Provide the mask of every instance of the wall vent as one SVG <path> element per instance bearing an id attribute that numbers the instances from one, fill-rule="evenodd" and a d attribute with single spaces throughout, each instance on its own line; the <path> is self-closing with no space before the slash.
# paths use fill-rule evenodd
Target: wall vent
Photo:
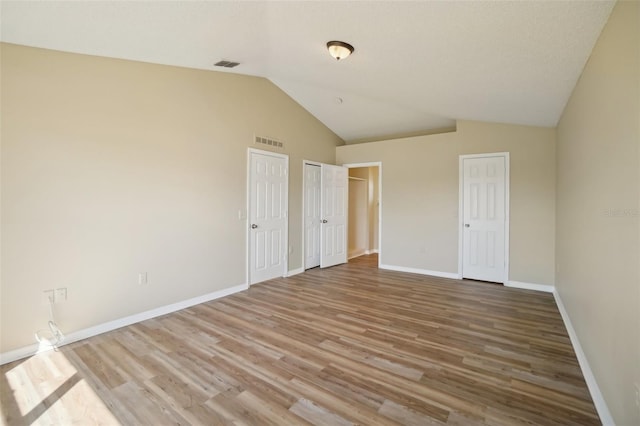
<path id="1" fill-rule="evenodd" d="M 255 136 L 255 144 L 260 144 L 274 147 L 275 148 L 282 149 L 285 147 L 284 146 L 283 142 L 268 138 L 265 137 Z"/>
<path id="2" fill-rule="evenodd" d="M 238 62 L 228 61 L 222 60 L 218 62 L 213 65 L 221 67 L 232 68 L 238 66 L 239 64 Z"/>

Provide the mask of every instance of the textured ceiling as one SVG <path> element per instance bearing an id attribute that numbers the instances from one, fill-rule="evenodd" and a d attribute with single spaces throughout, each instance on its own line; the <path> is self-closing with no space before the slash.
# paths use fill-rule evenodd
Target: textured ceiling
<path id="1" fill-rule="evenodd" d="M 543 126 L 555 126 L 615 2 L 611 1 L 464 1 L 227 2 L 117 2 L 1 1 L 1 41 L 72 52 L 218 71 L 212 64 L 222 59 L 241 62 L 239 67 L 221 71 L 267 77 L 346 141 L 453 127 L 455 118 Z M 351 57 L 336 63 L 324 46 L 329 39 L 349 42 L 357 49 Z"/>

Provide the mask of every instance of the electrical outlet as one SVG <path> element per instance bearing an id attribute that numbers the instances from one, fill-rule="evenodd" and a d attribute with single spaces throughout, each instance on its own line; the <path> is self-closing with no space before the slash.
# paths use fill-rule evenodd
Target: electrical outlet
<path id="1" fill-rule="evenodd" d="M 144 285 L 148 283 L 147 274 L 146 272 L 142 272 L 144 273 L 139 273 L 138 282 L 139 285 Z"/>
<path id="2" fill-rule="evenodd" d="M 54 303 L 63 303 L 67 301 L 67 288 L 59 288 L 55 290 L 54 299 Z"/>
<path id="3" fill-rule="evenodd" d="M 54 289 L 49 289 L 51 290 L 47 290 L 43 291 L 42 304 L 44 306 L 49 306 L 50 304 L 55 302 L 55 298 Z"/>

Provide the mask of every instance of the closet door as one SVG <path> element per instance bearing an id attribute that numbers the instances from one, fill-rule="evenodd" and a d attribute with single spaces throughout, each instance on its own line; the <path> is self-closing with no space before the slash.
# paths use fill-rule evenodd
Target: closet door
<path id="1" fill-rule="evenodd" d="M 321 169 L 320 165 L 310 164 L 304 164 L 305 179 L 304 184 L 304 225 L 305 249 L 304 270 L 320 266 L 320 247 L 321 225 Z"/>
<path id="2" fill-rule="evenodd" d="M 348 199 L 348 169 L 344 167 L 321 164 L 321 192 L 322 196 L 321 205 L 321 249 L 320 266 L 324 268 L 347 262 L 347 227 L 348 217 L 347 213 Z"/>

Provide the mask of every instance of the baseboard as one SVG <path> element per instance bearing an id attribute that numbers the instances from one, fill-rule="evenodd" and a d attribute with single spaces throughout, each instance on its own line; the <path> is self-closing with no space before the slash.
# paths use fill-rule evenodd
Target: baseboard
<path id="1" fill-rule="evenodd" d="M 568 333 L 586 383 L 603 426 L 615 426 L 615 423 L 597 383 L 594 375 L 589 365 L 588 361 L 579 341 L 578 337 L 573 327 L 565 307 L 557 290 L 553 290 L 553 295 Z"/>
<path id="2" fill-rule="evenodd" d="M 304 273 L 305 270 L 304 267 L 303 267 L 288 271 L 286 277 L 291 277 L 299 274 Z"/>
<path id="3" fill-rule="evenodd" d="M 58 346 L 62 346 L 136 323 L 187 308 L 196 305 L 224 297 L 248 289 L 247 283 L 235 286 L 203 295 L 129 316 L 70 333 L 66 335 L 64 341 Z M 49 349 L 52 347 L 40 348 L 38 344 L 34 344 L 3 353 L 0 353 L 0 365 L 31 356 Z"/>
<path id="4" fill-rule="evenodd" d="M 368 255 L 370 251 L 366 250 L 359 250 L 348 254 L 348 260 L 365 255 Z"/>
<path id="5" fill-rule="evenodd" d="M 443 278 L 458 279 L 459 277 L 457 273 L 453 273 L 437 271 L 428 270 L 416 268 L 407 267 L 392 265 L 384 264 L 380 264 L 378 268 L 382 269 L 401 272 L 405 272 L 418 274 L 425 275 L 434 276 Z"/>
<path id="6" fill-rule="evenodd" d="M 511 281 L 504 282 L 504 286 L 507 287 L 522 289 L 538 291 L 552 293 L 555 291 L 555 287 L 553 285 L 549 285 L 530 283 L 515 281 Z"/>
<path id="7" fill-rule="evenodd" d="M 348 260 L 365 255 L 376 254 L 378 253 L 378 250 L 376 249 L 372 250 L 367 250 L 355 252 L 354 253 L 349 255 L 348 258 Z"/>

